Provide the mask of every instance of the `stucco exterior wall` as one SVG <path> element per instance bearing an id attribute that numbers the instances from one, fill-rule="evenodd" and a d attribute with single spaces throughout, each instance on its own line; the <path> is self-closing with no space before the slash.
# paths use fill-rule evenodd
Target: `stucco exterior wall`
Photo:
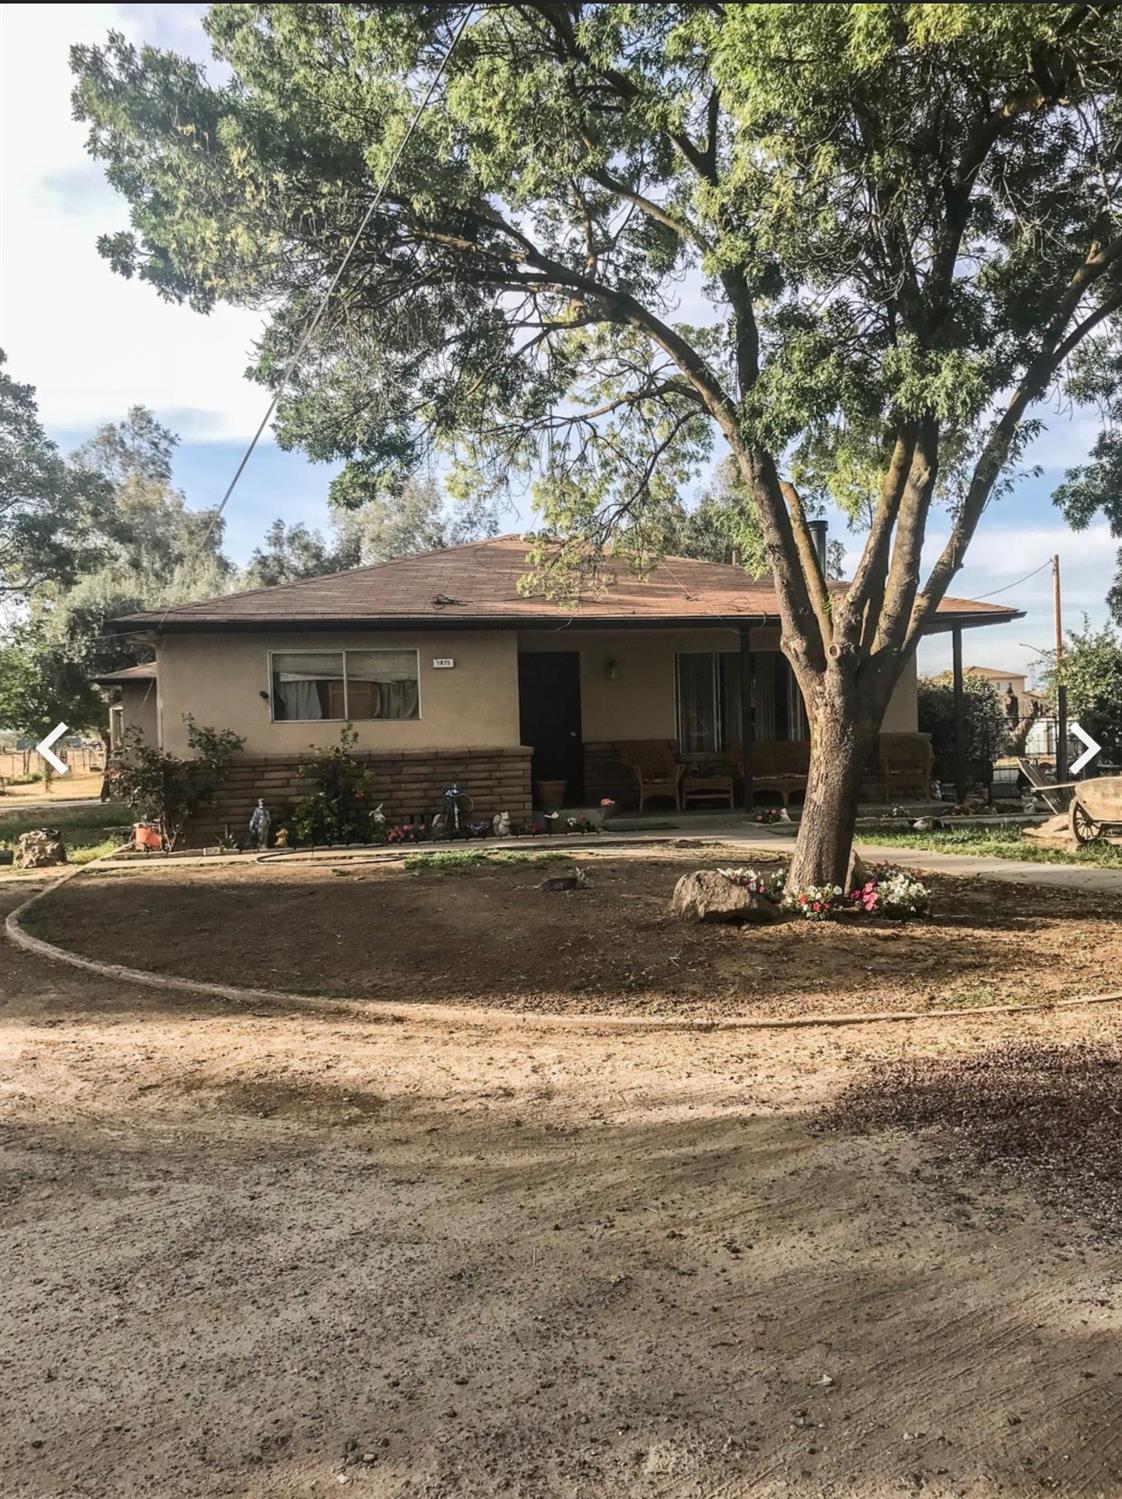
<path id="1" fill-rule="evenodd" d="M 156 747 L 159 742 L 158 701 L 157 682 L 153 681 L 126 683 L 120 685 L 120 701 L 122 709 L 122 729 L 125 734 L 134 729 L 139 730 L 145 745 Z"/>
<path id="2" fill-rule="evenodd" d="M 572 650 L 581 654 L 582 739 L 593 742 L 626 739 L 671 739 L 676 736 L 675 656 L 678 651 L 737 651 L 738 634 L 732 629 L 679 630 L 406 632 L 350 633 L 292 632 L 170 636 L 158 651 L 159 691 L 146 694 L 146 684 L 123 688 L 126 726 L 135 722 L 156 743 L 158 699 L 161 742 L 171 753 L 187 752 L 185 714 L 191 712 L 200 723 L 233 730 L 245 739 L 245 755 L 284 755 L 337 743 L 340 722 L 272 722 L 270 703 L 260 695 L 269 691 L 269 651 L 416 648 L 419 654 L 420 718 L 413 720 L 356 720 L 359 750 L 447 749 L 516 746 L 520 743 L 517 662 L 518 652 Z M 916 730 L 916 664 L 909 660 L 890 701 L 883 726 L 886 731 Z M 752 631 L 752 650 L 778 650 L 778 631 Z M 453 668 L 434 668 L 433 658 L 453 658 Z M 608 661 L 616 662 L 617 676 L 608 677 Z"/>
<path id="3" fill-rule="evenodd" d="M 682 630 L 523 632 L 519 638 L 519 651 L 578 651 L 581 658 L 582 737 L 585 741 L 669 739 L 677 737 L 675 656 L 678 652 L 739 651 L 739 636 L 733 629 L 692 629 Z M 753 630 L 751 640 L 753 650 L 778 649 L 778 631 Z M 619 675 L 609 679 L 607 662 L 614 661 Z"/>
<path id="4" fill-rule="evenodd" d="M 291 632 L 168 636 L 158 647 L 160 726 L 164 749 L 181 754 L 187 751 L 186 712 L 203 725 L 230 729 L 244 738 L 244 755 L 283 755 L 338 743 L 341 722 L 272 722 L 270 703 L 260 694 L 270 692 L 269 651 L 415 648 L 419 654 L 420 717 L 409 720 L 357 720 L 358 749 L 401 750 L 518 746 L 517 635 L 513 632 Z M 433 668 L 433 658 L 452 658 L 453 668 Z"/>
<path id="5" fill-rule="evenodd" d="M 883 732 L 916 732 L 918 728 L 917 703 L 917 669 L 914 653 L 905 664 L 888 705 L 882 727 Z"/>

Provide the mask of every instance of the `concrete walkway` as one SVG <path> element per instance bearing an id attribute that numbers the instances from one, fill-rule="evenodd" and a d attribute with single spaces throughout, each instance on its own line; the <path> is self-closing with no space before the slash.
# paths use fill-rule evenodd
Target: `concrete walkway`
<path id="1" fill-rule="evenodd" d="M 1122 870 L 953 854 L 935 851 L 867 844 L 858 840 L 857 846 L 863 858 L 876 862 L 886 861 L 925 871 L 978 876 L 1009 883 L 1055 887 L 1091 893 L 1112 894 L 1122 898 Z"/>
<path id="2" fill-rule="evenodd" d="M 1088 866 L 1054 864 L 881 845 L 862 839 L 859 826 L 855 844 L 866 861 L 891 863 L 919 870 L 988 878 L 1012 884 L 1024 884 L 1122 896 L 1122 869 L 1105 869 Z M 662 825 L 665 831 L 642 832 L 638 818 L 619 819 L 618 837 L 637 842 L 686 838 L 723 839 L 748 849 L 758 848 L 773 854 L 790 853 L 795 829 L 789 825 L 758 825 L 743 813 L 722 811 L 672 815 Z M 1008 823 L 1011 819 L 992 818 L 984 821 Z M 610 823 L 607 830 L 617 835 L 616 827 Z M 1017 822 L 1040 820 L 1017 818 Z"/>
<path id="3" fill-rule="evenodd" d="M 862 857 L 869 862 L 886 862 L 921 871 L 983 877 L 1012 884 L 1054 887 L 1099 894 L 1113 894 L 1122 898 L 1122 869 L 1109 869 L 947 853 L 939 851 L 880 845 L 864 841 L 858 835 L 856 845 Z M 764 827 L 747 833 L 729 828 L 728 839 L 746 847 L 758 848 L 773 854 L 791 850 L 793 839 Z"/>

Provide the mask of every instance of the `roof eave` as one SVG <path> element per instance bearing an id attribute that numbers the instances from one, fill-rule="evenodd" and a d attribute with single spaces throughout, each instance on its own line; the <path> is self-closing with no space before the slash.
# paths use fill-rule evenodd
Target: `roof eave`
<path id="1" fill-rule="evenodd" d="M 935 615 L 932 621 L 921 633 L 925 636 L 940 633 L 947 633 L 956 628 L 973 628 L 1006 623 L 1025 618 L 1025 611 L 1015 610 L 1005 610 L 998 613 L 988 611 L 975 613 L 965 611 Z"/>
<path id="2" fill-rule="evenodd" d="M 778 626 L 779 615 L 747 614 L 623 617 L 611 616 L 557 615 L 543 616 L 350 616 L 328 619 L 320 617 L 304 618 L 293 616 L 273 619 L 205 618 L 170 618 L 164 619 L 125 618 L 113 622 L 114 630 L 124 633 L 211 633 L 226 632 L 264 633 L 281 631 L 412 630 L 533 630 L 709 628 Z"/>
<path id="3" fill-rule="evenodd" d="M 211 633 L 225 632 L 264 633 L 283 631 L 329 632 L 350 630 L 411 631 L 472 630 L 691 629 L 781 626 L 779 614 L 712 614 L 705 615 L 597 616 L 579 614 L 531 616 L 396 615 L 359 615 L 334 618 L 289 616 L 270 619 L 205 616 L 127 617 L 112 622 L 114 630 L 128 634 Z M 954 628 L 975 628 L 1024 618 L 1024 611 L 976 612 L 962 611 L 936 615 L 922 634 L 944 633 Z"/>

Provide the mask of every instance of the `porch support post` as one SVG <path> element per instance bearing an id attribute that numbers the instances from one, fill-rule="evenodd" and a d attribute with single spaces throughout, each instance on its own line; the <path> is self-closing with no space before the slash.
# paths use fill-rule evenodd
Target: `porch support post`
<path id="1" fill-rule="evenodd" d="M 962 631 L 960 626 L 955 626 L 952 631 L 953 695 L 954 747 L 954 767 L 956 800 L 960 804 L 965 800 L 967 789 L 965 746 L 965 712 L 962 651 Z"/>
<path id="2" fill-rule="evenodd" d="M 745 812 L 752 812 L 754 803 L 754 790 L 752 772 L 752 742 L 754 735 L 754 717 L 752 705 L 752 686 L 750 640 L 750 626 L 742 623 L 738 628 L 739 637 L 740 695 L 740 731 L 742 751 L 743 804 Z"/>

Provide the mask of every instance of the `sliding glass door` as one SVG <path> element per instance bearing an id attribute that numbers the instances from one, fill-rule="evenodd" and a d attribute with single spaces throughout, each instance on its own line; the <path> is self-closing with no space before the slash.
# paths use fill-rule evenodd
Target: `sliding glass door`
<path id="1" fill-rule="evenodd" d="M 677 716 L 679 749 L 683 755 L 719 754 L 741 739 L 740 660 L 738 652 L 682 652 L 677 655 Z M 806 739 L 805 711 L 791 668 L 780 652 L 762 652 L 751 655 L 752 703 L 755 741 Z"/>

